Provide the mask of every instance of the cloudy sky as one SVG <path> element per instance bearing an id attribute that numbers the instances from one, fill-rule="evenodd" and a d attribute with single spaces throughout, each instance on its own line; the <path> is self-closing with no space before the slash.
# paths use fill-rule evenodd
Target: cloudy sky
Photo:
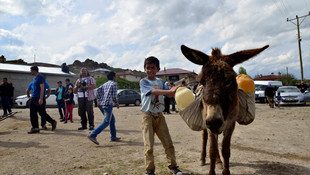
<path id="1" fill-rule="evenodd" d="M 198 72 L 202 68 L 187 61 L 180 51 L 180 45 L 183 44 L 210 54 L 212 46 L 221 48 L 223 54 L 229 54 L 244 49 L 259 48 L 269 43 L 270 47 L 258 56 L 240 65 L 234 66 L 237 73 L 240 66 L 244 67 L 249 75 L 254 76 L 258 74 L 285 73 L 287 67 L 289 72 L 300 78 L 300 67 L 297 36 L 296 20 L 287 23 L 287 18 L 292 19 L 309 14 L 310 8 L 310 0 L 213 0 L 150 0 L 144 1 L 138 0 L 11 0 L 0 0 L 0 55 L 4 55 L 8 60 L 23 59 L 28 62 L 33 62 L 35 54 L 36 61 L 57 64 L 67 63 L 72 64 L 74 60 L 84 61 L 87 57 L 100 63 L 104 62 L 113 67 L 134 69 L 143 71 L 143 59 L 152 55 L 158 57 L 161 62 L 161 68 L 181 68 Z M 310 78 L 310 16 L 300 19 L 301 41 L 304 72 L 304 78 Z"/>

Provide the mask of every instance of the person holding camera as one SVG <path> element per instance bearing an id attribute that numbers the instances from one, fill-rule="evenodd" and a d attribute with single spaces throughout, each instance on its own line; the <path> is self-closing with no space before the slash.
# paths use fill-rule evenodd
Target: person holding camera
<path id="1" fill-rule="evenodd" d="M 81 124 L 82 126 L 77 130 L 83 130 L 87 129 L 87 119 L 89 122 L 89 130 L 93 130 L 94 128 L 94 118 L 93 105 L 93 101 L 96 97 L 94 91 L 96 87 L 96 82 L 94 78 L 90 76 L 89 72 L 86 68 L 82 68 L 80 72 L 80 78 L 76 81 L 74 89 L 74 92 L 77 92 L 78 102 L 78 113 L 81 118 Z M 87 116 L 86 118 L 86 114 L 87 112 Z"/>

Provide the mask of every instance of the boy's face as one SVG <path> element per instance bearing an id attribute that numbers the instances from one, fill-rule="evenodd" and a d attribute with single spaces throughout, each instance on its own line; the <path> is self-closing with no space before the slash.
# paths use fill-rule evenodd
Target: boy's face
<path id="1" fill-rule="evenodd" d="M 153 78 L 157 75 L 156 74 L 160 69 L 154 64 L 146 64 L 145 68 L 144 68 L 148 78 Z"/>

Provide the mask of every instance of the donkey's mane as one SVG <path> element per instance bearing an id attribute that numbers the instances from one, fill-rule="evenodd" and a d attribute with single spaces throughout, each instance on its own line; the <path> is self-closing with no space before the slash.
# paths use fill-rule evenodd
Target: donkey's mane
<path id="1" fill-rule="evenodd" d="M 216 47 L 217 48 L 212 48 L 212 53 L 211 51 L 212 57 L 219 58 L 222 56 L 221 50 L 220 49 Z"/>

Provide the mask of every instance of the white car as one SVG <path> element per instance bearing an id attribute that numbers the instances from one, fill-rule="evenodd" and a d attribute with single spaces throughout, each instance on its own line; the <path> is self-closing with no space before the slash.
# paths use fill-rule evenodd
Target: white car
<path id="1" fill-rule="evenodd" d="M 25 107 L 29 108 L 30 106 L 30 101 L 27 96 L 28 95 L 23 95 L 16 97 L 16 101 L 15 99 L 16 104 L 20 107 Z M 50 97 L 46 99 L 46 106 L 57 106 L 56 97 L 56 88 L 51 88 L 51 93 Z M 78 102 L 76 95 L 74 93 L 74 101 L 76 105 Z"/>

